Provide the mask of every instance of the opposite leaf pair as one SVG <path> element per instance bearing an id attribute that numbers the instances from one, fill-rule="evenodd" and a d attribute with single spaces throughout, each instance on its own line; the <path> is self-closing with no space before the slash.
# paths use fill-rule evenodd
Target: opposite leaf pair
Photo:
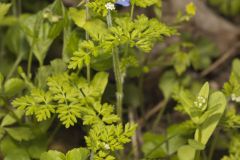
<path id="1" fill-rule="evenodd" d="M 224 112 L 226 105 L 226 100 L 225 96 L 222 92 L 218 91 L 217 92 L 209 93 L 209 84 L 205 83 L 203 87 L 201 89 L 195 101 L 191 100 L 184 92 L 180 93 L 182 105 L 183 105 L 185 110 L 189 115 L 196 126 L 196 130 L 194 135 L 194 139 L 188 141 L 188 144 L 181 147 L 178 151 L 178 157 L 182 160 L 186 160 L 186 155 L 188 155 L 188 160 L 193 160 L 196 156 L 197 158 L 200 151 L 201 150 L 203 150 L 210 137 L 213 133 L 219 122 Z"/>

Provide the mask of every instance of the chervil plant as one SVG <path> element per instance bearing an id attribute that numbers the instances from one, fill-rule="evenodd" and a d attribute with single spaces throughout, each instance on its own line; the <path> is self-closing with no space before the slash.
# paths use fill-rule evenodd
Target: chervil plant
<path id="1" fill-rule="evenodd" d="M 116 159 L 116 151 L 124 149 L 123 145 L 129 142 L 136 128 L 136 124 L 132 123 L 123 124 L 122 116 L 123 100 L 124 96 L 123 91 L 123 87 L 128 67 L 139 67 L 138 55 L 138 51 L 145 52 L 149 52 L 157 41 L 161 41 L 165 37 L 176 34 L 176 30 L 160 22 L 156 19 L 150 19 L 145 14 L 134 16 L 134 10 L 135 6 L 145 8 L 161 2 L 156 1 L 110 1 L 106 0 L 98 1 L 83 1 L 76 7 L 66 8 L 61 0 L 55 0 L 53 3 L 34 14 L 28 15 L 21 15 L 18 3 L 15 0 L 12 4 L 6 3 L 0 3 L 1 13 L 1 25 L 9 27 L 5 38 L 10 40 L 8 47 L 12 52 L 17 54 L 18 57 L 7 77 L 1 76 L 1 88 L 2 92 L 1 105 L 6 106 L 7 110 L 2 116 L 1 134 L 2 138 L 1 145 L 3 156 L 9 159 L 13 159 L 16 157 L 23 159 L 39 158 L 43 160 L 50 159 L 65 159 L 72 160 L 78 157 L 81 159 Z M 52 140 L 51 135 L 48 140 L 44 140 L 47 136 L 46 132 L 56 119 L 66 128 L 77 125 L 87 126 L 87 134 L 84 136 L 86 145 L 81 148 L 71 150 L 65 155 L 57 151 L 49 151 L 42 154 Z M 113 68 L 116 85 L 116 97 L 117 101 L 115 106 L 102 101 L 102 97 L 108 82 L 109 74 L 103 71 Z M 62 60 L 53 60 L 50 65 L 44 65 L 47 54 L 50 47 L 57 38 L 63 35 L 63 41 Z M 131 5 L 130 13 L 125 15 L 118 14 L 115 5 L 119 5 L 127 7 Z M 12 77 L 21 61 L 28 59 L 26 74 L 20 66 L 16 79 Z M 35 57 L 38 62 L 39 66 L 36 74 L 33 74 L 33 61 Z M 14 15 L 5 16 L 11 7 L 14 11 Z M 32 151 L 32 143 L 35 143 L 36 150 Z M 38 144 L 39 140 L 42 140 L 42 145 Z M 14 148 L 19 148 L 13 152 Z"/>
<path id="2" fill-rule="evenodd" d="M 174 14 L 174 18 L 164 20 L 163 15 L 163 1 L 157 0 L 55 0 L 51 3 L 47 1 L 35 2 L 16 0 L 4 0 L 0 5 L 0 147 L 1 155 L 4 160 L 111 160 L 165 159 L 172 160 L 211 160 L 214 156 L 214 152 L 218 149 L 216 143 L 222 137 L 227 140 L 218 146 L 230 151 L 228 155 L 222 156 L 222 160 L 231 160 L 238 159 L 239 155 L 237 148 L 239 144 L 239 136 L 237 129 L 240 124 L 240 118 L 236 107 L 240 101 L 240 62 L 237 58 L 233 63 L 230 77 L 223 87 L 217 88 L 205 79 L 196 75 L 211 65 L 213 59 L 217 57 L 215 46 L 203 37 L 195 39 L 182 31 L 181 26 L 191 20 L 197 12 L 194 2 L 188 3 L 184 9 Z M 163 100 L 152 112 L 146 107 L 155 103 L 157 97 Z M 76 141 L 76 144 L 58 144 L 63 139 Z M 153 73 L 157 75 L 154 80 L 146 78 Z M 155 117 L 151 116 L 160 109 L 162 110 Z M 159 92 L 155 85 L 158 80 Z M 78 131 L 76 140 L 74 129 Z M 152 95 L 147 88 L 154 90 Z M 159 129 L 157 134 L 151 131 Z M 168 105 L 175 105 L 173 110 Z M 70 136 L 63 133 L 69 132 Z"/>

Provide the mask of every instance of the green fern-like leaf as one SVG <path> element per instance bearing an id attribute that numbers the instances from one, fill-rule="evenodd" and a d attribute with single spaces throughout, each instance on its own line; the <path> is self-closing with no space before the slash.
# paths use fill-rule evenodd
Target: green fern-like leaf
<path id="1" fill-rule="evenodd" d="M 16 99 L 12 102 L 13 106 L 14 106 L 22 110 L 23 110 L 27 111 L 24 113 L 27 115 L 35 115 L 35 116 L 38 121 L 42 121 L 47 119 L 50 118 L 52 113 L 55 113 L 55 107 L 52 103 L 52 96 L 50 92 L 45 92 L 42 90 L 38 89 L 34 89 L 30 92 L 32 93 L 28 96 L 21 97 Z"/>
<path id="2" fill-rule="evenodd" d="M 86 136 L 85 138 L 88 148 L 93 150 L 96 154 L 94 154 L 94 159 L 100 159 L 98 158 L 107 159 L 108 156 L 112 157 L 113 151 L 123 149 L 123 144 L 127 143 L 130 141 L 130 137 L 132 136 L 135 129 L 136 129 L 136 125 L 132 124 L 126 124 L 123 130 L 123 124 L 119 124 L 117 125 L 97 125 L 92 128 L 89 133 L 89 136 Z"/>
<path id="3" fill-rule="evenodd" d="M 103 44 L 104 49 L 108 49 L 114 46 L 117 46 L 122 45 L 126 43 L 129 43 L 131 47 L 136 47 L 145 52 L 150 52 L 154 44 L 157 40 L 161 40 L 162 38 L 166 36 L 170 36 L 176 33 L 176 31 L 172 28 L 164 24 L 159 22 L 155 19 L 148 19 L 145 15 L 141 15 L 137 17 L 137 19 L 133 22 L 128 18 L 120 18 L 116 20 L 116 22 L 117 26 L 111 28 L 111 34 L 107 35 Z"/>
<path id="4" fill-rule="evenodd" d="M 77 69 L 81 70 L 83 66 L 87 66 L 90 65 L 91 59 L 93 57 L 97 57 L 99 52 L 99 47 L 97 46 L 95 46 L 94 42 L 90 40 L 86 41 L 84 41 L 80 43 L 79 48 L 79 50 L 75 52 L 69 63 L 68 68 L 71 69 Z"/>
<path id="5" fill-rule="evenodd" d="M 102 105 L 100 102 L 96 102 L 91 105 L 93 107 L 90 107 L 83 109 L 84 114 L 85 113 L 83 117 L 83 124 L 88 125 L 104 124 L 104 123 L 108 124 L 112 124 L 120 121 L 120 119 L 117 115 L 113 114 L 113 106 L 110 105 L 106 103 Z"/>
<path id="6" fill-rule="evenodd" d="M 81 105 L 77 104 L 71 104 L 67 105 L 63 104 L 60 104 L 57 109 L 58 116 L 60 120 L 65 126 L 67 128 L 71 127 L 69 126 L 74 126 L 75 123 L 77 123 L 77 118 L 80 118 L 81 116 L 81 111 L 79 106 Z"/>
<path id="7" fill-rule="evenodd" d="M 90 56 L 90 55 L 82 50 L 80 51 L 75 52 L 73 57 L 72 57 L 68 67 L 70 69 L 74 69 L 78 68 L 80 70 L 82 69 L 83 65 L 87 65 L 86 66 L 90 64 L 91 57 Z"/>

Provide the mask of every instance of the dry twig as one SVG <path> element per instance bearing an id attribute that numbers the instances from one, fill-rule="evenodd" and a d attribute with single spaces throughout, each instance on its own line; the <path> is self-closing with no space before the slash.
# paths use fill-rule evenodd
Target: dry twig
<path id="1" fill-rule="evenodd" d="M 230 46 L 230 49 L 223 54 L 222 55 L 219 59 L 215 61 L 212 65 L 202 72 L 201 75 L 202 77 L 207 75 L 218 68 L 219 67 L 225 62 L 232 57 L 233 57 L 236 52 L 239 47 L 240 49 L 240 42 L 235 43 L 231 48 Z"/>

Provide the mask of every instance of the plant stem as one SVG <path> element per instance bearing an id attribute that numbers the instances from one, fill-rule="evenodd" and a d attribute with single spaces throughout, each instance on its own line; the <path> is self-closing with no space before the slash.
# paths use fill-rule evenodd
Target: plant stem
<path id="1" fill-rule="evenodd" d="M 12 0 L 12 12 L 14 16 L 19 17 L 21 13 L 21 0 Z"/>
<path id="2" fill-rule="evenodd" d="M 200 160 L 200 151 L 199 150 L 197 151 L 196 152 L 195 160 Z M 199 129 L 198 142 L 202 142 L 201 141 L 202 138 L 201 129 Z M 199 127 L 198 126 L 198 128 L 199 128 Z"/>
<path id="3" fill-rule="evenodd" d="M 91 68 L 89 63 L 86 67 L 87 69 L 87 80 L 89 84 L 91 80 Z"/>
<path id="4" fill-rule="evenodd" d="M 89 14 L 89 9 L 87 5 L 89 2 L 89 0 L 87 0 L 85 1 L 86 5 L 85 8 L 86 18 L 85 16 L 86 21 L 88 21 L 90 17 Z M 86 37 L 86 40 L 89 40 L 89 35 L 86 31 L 85 33 Z"/>
<path id="5" fill-rule="evenodd" d="M 17 5 L 17 0 L 12 0 L 12 12 L 14 16 L 17 16 L 17 11 L 18 13 L 17 8 L 18 8 Z"/>
<path id="6" fill-rule="evenodd" d="M 12 76 L 20 62 L 21 62 L 23 55 L 24 54 L 20 54 L 17 58 L 13 66 L 8 74 L 6 79 L 8 79 Z"/>
<path id="7" fill-rule="evenodd" d="M 158 124 L 161 119 L 164 112 L 166 108 L 168 101 L 169 100 L 165 99 L 163 101 L 163 105 L 162 109 L 158 114 L 153 124 L 153 128 L 157 127 Z"/>
<path id="8" fill-rule="evenodd" d="M 32 58 L 33 58 L 33 47 L 35 46 L 33 45 L 33 41 L 31 46 L 30 53 L 29 53 L 29 57 L 28 57 L 27 75 L 29 79 L 31 79 L 31 65 L 32 65 Z M 34 41 L 34 40 L 33 40 Z"/>
<path id="9" fill-rule="evenodd" d="M 219 131 L 217 130 L 215 135 L 212 141 L 210 149 L 208 156 L 208 160 L 212 160 L 213 155 L 217 142 L 219 135 Z"/>
<path id="10" fill-rule="evenodd" d="M 117 102 L 116 106 L 117 108 L 117 114 L 121 119 L 122 117 L 122 108 L 123 92 L 123 78 L 121 74 L 120 65 L 120 61 L 118 51 L 114 46 L 112 50 L 113 62 L 113 67 L 115 76 L 117 90 L 116 94 Z M 108 11 L 107 19 L 107 23 L 109 28 L 112 27 L 112 22 L 111 13 L 112 12 Z"/>
<path id="11" fill-rule="evenodd" d="M 200 151 L 198 149 L 196 152 L 195 160 L 200 160 Z"/>
<path id="12" fill-rule="evenodd" d="M 132 145 L 133 153 L 134 157 L 133 160 L 138 160 L 139 158 L 139 154 L 138 141 L 137 132 L 135 132 L 131 139 L 132 139 Z M 134 109 L 129 109 L 129 119 L 131 123 L 135 123 L 134 116 Z"/>
<path id="13" fill-rule="evenodd" d="M 67 48 L 67 43 L 69 39 L 71 30 L 71 26 L 70 21 L 67 17 L 66 20 L 66 25 L 64 26 L 63 35 L 63 45 L 62 56 L 64 60 L 64 61 L 69 59 L 69 55 L 65 53 L 68 53 L 66 52 Z M 64 16 L 66 16 L 65 14 Z"/>
<path id="14" fill-rule="evenodd" d="M 21 15 L 21 0 L 12 0 L 12 2 L 13 8 L 12 6 L 13 14 L 16 18 L 17 17 L 18 20 L 20 13 Z M 13 66 L 7 76 L 7 79 L 9 79 L 15 71 L 17 67 L 21 61 L 23 57 L 23 53 L 20 52 L 20 53 L 15 61 L 15 62 Z M 19 41 L 18 44 L 19 42 L 19 46 L 20 47 L 17 49 L 21 51 L 22 45 Z"/>
<path id="15" fill-rule="evenodd" d="M 13 110 L 10 106 L 9 108 L 10 104 L 9 104 L 4 108 L 6 108 L 10 115 L 14 117 L 12 118 L 15 118 L 17 122 L 21 125 L 23 125 L 23 124 L 21 120 Z"/>
<path id="16" fill-rule="evenodd" d="M 131 6 L 131 12 L 130 15 L 132 21 L 133 19 L 135 6 L 133 3 Z"/>
<path id="17" fill-rule="evenodd" d="M 120 69 L 120 65 L 119 56 L 117 50 L 114 51 L 114 49 L 112 50 L 113 56 L 113 64 L 115 76 L 116 81 L 117 85 L 117 90 L 116 94 L 117 98 L 117 113 L 120 118 L 122 118 L 122 108 L 123 92 L 123 85 Z"/>
<path id="18" fill-rule="evenodd" d="M 163 140 L 162 142 L 158 144 L 151 150 L 145 155 L 145 158 L 149 158 L 150 155 L 161 146 L 166 143 L 168 143 L 168 141 L 177 136 L 179 135 L 177 134 L 173 134 L 175 135 L 172 135 Z"/>
<path id="19" fill-rule="evenodd" d="M 17 1 L 16 5 L 17 4 L 16 8 L 17 6 L 17 11 L 16 16 L 19 17 L 22 11 L 21 8 L 22 4 L 21 0 L 17 0 Z"/>
<path id="20" fill-rule="evenodd" d="M 90 160 L 93 160 L 94 158 L 94 153 L 95 152 L 91 151 L 90 156 Z"/>
<path id="21" fill-rule="evenodd" d="M 86 66 L 87 70 L 87 80 L 89 84 L 91 80 L 91 67 L 90 63 Z M 89 16 L 89 9 L 87 5 L 89 2 L 89 0 L 87 0 L 85 1 L 86 5 L 85 8 L 86 18 L 85 16 L 86 21 L 88 21 L 90 17 Z M 89 40 L 89 35 L 86 30 L 85 35 L 86 40 Z"/>
<path id="22" fill-rule="evenodd" d="M 108 28 L 112 27 L 112 22 L 111 11 L 108 11 L 107 17 L 105 18 L 107 18 L 107 22 Z"/>

